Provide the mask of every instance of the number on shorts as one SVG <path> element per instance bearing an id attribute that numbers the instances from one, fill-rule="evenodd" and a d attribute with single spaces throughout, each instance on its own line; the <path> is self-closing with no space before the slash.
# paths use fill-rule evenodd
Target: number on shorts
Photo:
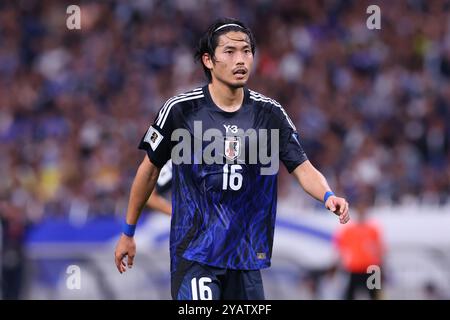
<path id="1" fill-rule="evenodd" d="M 203 277 L 198 280 L 198 286 L 197 283 L 197 278 L 193 278 L 191 281 L 192 296 L 192 300 L 212 300 L 212 293 L 211 289 L 205 284 L 213 281 L 208 277 Z"/>

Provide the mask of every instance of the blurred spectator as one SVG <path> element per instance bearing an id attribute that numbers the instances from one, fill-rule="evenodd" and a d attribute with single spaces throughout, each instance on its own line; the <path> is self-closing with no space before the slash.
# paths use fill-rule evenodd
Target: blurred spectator
<path id="1" fill-rule="evenodd" d="M 345 299 L 352 300 L 357 296 L 358 291 L 363 291 L 367 293 L 371 299 L 377 299 L 381 288 L 368 288 L 368 279 L 372 274 L 372 270 L 368 270 L 368 266 L 376 266 L 382 269 L 383 257 L 384 252 L 382 237 L 379 226 L 375 223 L 367 219 L 368 200 L 362 199 L 358 199 L 354 204 L 354 208 L 351 222 L 347 225 L 338 230 L 335 240 L 341 259 L 343 269 L 347 272 L 349 277 L 345 293 Z M 378 279 L 381 281 L 381 274 Z"/>
<path id="2" fill-rule="evenodd" d="M 423 286 L 423 289 L 424 299 L 431 300 L 444 300 L 448 299 L 444 293 L 439 287 L 438 285 L 431 281 L 427 281 Z"/>
<path id="3" fill-rule="evenodd" d="M 309 271 L 306 276 L 302 279 L 301 288 L 303 290 L 308 294 L 307 299 L 318 300 L 333 300 L 342 299 L 342 289 L 346 284 L 346 275 L 339 271 L 338 264 L 333 264 L 327 268 L 318 269 Z"/>
<path id="4" fill-rule="evenodd" d="M 0 234 L 2 235 L 0 256 L 1 268 L 1 287 L 2 299 L 11 300 L 17 300 L 21 298 L 22 287 L 25 269 L 25 259 L 24 244 L 26 229 L 26 220 L 24 215 L 22 209 L 15 205 L 8 203 L 4 200 L 0 202 L 0 225 L 1 229 Z"/>

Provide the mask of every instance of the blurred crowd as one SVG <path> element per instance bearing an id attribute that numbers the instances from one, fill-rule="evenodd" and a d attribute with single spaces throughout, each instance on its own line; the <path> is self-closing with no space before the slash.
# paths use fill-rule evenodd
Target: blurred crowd
<path id="1" fill-rule="evenodd" d="M 29 219 L 38 220 L 44 215 L 69 217 L 82 222 L 87 216 L 116 214 L 123 216 L 130 186 L 138 164 L 145 154 L 136 147 L 161 106 L 169 97 L 205 83 L 202 67 L 193 62 L 193 49 L 199 37 L 214 18 L 221 16 L 235 17 L 247 23 L 254 32 L 257 43 L 257 56 L 249 87 L 279 101 L 294 120 L 309 158 L 327 177 L 334 190 L 350 199 L 361 191 L 371 195 L 374 204 L 392 205 L 415 202 L 434 205 L 450 203 L 450 1 L 413 0 L 377 2 L 381 9 L 381 30 L 368 30 L 366 7 L 378 1 L 338 1 L 257 0 L 247 1 L 195 0 L 81 1 L 81 30 L 67 30 L 66 2 L 54 0 L 0 1 L 0 202 L 26 213 Z M 280 179 L 280 200 L 299 199 L 294 180 L 283 170 Z M 308 206 L 315 203 L 310 199 L 304 201 Z"/>

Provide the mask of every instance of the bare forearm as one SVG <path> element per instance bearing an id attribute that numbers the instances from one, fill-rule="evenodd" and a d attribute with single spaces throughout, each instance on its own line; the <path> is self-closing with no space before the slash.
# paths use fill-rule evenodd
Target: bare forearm
<path id="1" fill-rule="evenodd" d="M 131 188 L 127 212 L 126 218 L 126 222 L 131 225 L 135 225 L 139 218 L 140 214 L 148 199 L 156 183 L 159 173 L 159 169 L 153 165 L 147 157 L 147 155 L 141 164 L 138 169 L 134 180 Z"/>
<path id="2" fill-rule="evenodd" d="M 309 161 L 305 161 L 294 170 L 293 174 L 296 178 L 304 190 L 311 196 L 320 201 L 325 201 L 324 196 L 326 192 L 331 190 L 325 178 Z M 348 211 L 349 205 L 345 198 L 338 197 L 331 193 L 326 198 L 325 207 L 334 213 L 339 216 L 340 223 L 344 224 L 348 222 L 350 218 Z"/>
<path id="3" fill-rule="evenodd" d="M 323 197 L 326 192 L 331 190 L 328 184 L 326 179 L 309 161 L 305 161 L 294 170 L 293 174 L 296 178 L 304 190 L 310 195 L 319 201 L 323 201 Z"/>

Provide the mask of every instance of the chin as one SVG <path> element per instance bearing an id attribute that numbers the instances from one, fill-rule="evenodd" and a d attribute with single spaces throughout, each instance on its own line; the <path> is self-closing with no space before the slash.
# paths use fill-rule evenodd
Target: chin
<path id="1" fill-rule="evenodd" d="M 247 80 L 241 80 L 243 81 L 239 81 L 233 82 L 229 84 L 230 86 L 231 87 L 236 89 L 241 88 L 245 86 L 247 82 Z"/>

